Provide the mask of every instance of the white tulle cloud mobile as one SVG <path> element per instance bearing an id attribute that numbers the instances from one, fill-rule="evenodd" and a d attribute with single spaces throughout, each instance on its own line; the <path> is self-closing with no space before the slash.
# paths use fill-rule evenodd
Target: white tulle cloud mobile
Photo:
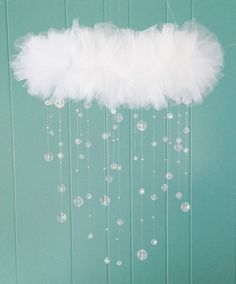
<path id="1" fill-rule="evenodd" d="M 51 97 L 60 100 L 64 99 L 81 100 L 95 100 L 109 108 L 114 108 L 122 105 L 131 108 L 136 108 L 152 106 L 158 109 L 165 107 L 168 102 L 180 103 L 187 102 L 200 103 L 207 94 L 213 89 L 219 78 L 223 65 L 223 51 L 215 36 L 207 31 L 204 27 L 192 22 L 184 24 L 181 28 L 173 24 L 167 23 L 160 27 L 154 26 L 143 31 L 136 31 L 129 29 L 123 29 L 107 24 L 98 24 L 92 28 L 79 26 L 78 22 L 74 21 L 72 28 L 60 31 L 50 29 L 47 33 L 36 35 L 29 33 L 17 47 L 19 52 L 13 60 L 12 65 L 16 80 L 25 80 L 25 85 L 29 93 L 34 96 L 39 96 L 45 99 Z"/>

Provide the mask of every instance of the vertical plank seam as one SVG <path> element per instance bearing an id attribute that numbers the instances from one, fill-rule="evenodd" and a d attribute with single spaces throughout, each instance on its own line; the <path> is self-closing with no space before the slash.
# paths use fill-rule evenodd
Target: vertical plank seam
<path id="1" fill-rule="evenodd" d="M 189 200 L 191 208 L 189 218 L 189 278 L 190 284 L 192 284 L 192 207 L 192 163 L 193 147 L 192 142 L 192 103 L 190 107 L 189 118 L 190 131 L 189 142 L 190 151 L 189 160 L 189 174 L 190 172 L 189 179 Z M 191 16 L 191 20 L 193 20 L 194 10 L 193 12 L 193 7 L 194 3 L 192 2 L 195 0 L 190 0 L 191 2 L 191 10 L 190 12 Z"/>
<path id="2" fill-rule="evenodd" d="M 68 147 L 69 153 L 68 157 L 69 163 L 69 203 L 70 223 L 70 259 L 71 263 L 70 267 L 71 281 L 72 284 L 74 283 L 73 266 L 73 228 L 72 199 L 72 190 L 73 192 L 72 183 L 72 159 L 71 140 L 71 103 L 69 100 L 68 105 Z M 64 0 L 64 14 L 65 28 L 69 27 L 68 26 L 68 17 L 67 4 L 67 0 Z"/>
<path id="3" fill-rule="evenodd" d="M 5 0 L 6 16 L 6 34 L 7 42 L 6 40 L 7 48 L 8 70 L 8 75 L 9 93 L 10 105 L 10 109 L 11 117 L 10 115 L 11 133 L 11 137 L 12 157 L 12 161 L 13 183 L 13 189 L 14 201 L 13 199 L 14 205 L 14 233 L 15 241 L 14 245 L 15 253 L 15 267 L 16 277 L 15 275 L 16 284 L 18 283 L 18 234 L 17 213 L 17 208 L 16 181 L 16 176 L 15 155 L 15 143 L 14 122 L 14 114 L 13 105 L 12 86 L 12 82 L 10 62 L 10 40 L 9 21 L 9 17 L 8 0 Z"/>
<path id="4" fill-rule="evenodd" d="M 133 175 L 133 171 L 132 154 L 133 156 L 132 147 L 132 112 L 129 108 L 129 123 L 130 143 L 129 147 L 130 157 L 130 168 L 129 172 L 130 188 L 130 284 L 133 284 L 133 193 L 133 186 L 132 179 Z M 128 5 L 128 24 L 130 28 L 131 26 L 131 0 L 129 0 Z"/>

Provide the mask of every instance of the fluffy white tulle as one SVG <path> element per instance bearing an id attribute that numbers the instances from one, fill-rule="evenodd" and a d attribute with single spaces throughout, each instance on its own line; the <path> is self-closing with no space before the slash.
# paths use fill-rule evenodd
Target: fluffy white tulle
<path id="1" fill-rule="evenodd" d="M 129 29 L 121 29 L 108 24 L 99 24 L 92 28 L 79 26 L 76 20 L 71 29 L 59 31 L 51 29 L 45 34 L 36 35 L 32 34 L 26 36 L 17 47 L 19 52 L 11 62 L 16 80 L 25 80 L 25 86 L 30 94 L 44 98 L 51 97 L 56 99 L 91 100 L 95 99 L 100 103 L 111 108 L 124 105 L 130 108 L 153 106 L 158 109 L 165 107 L 169 101 L 179 104 L 183 102 L 192 102 L 197 103 L 202 102 L 203 97 L 211 91 L 217 82 L 223 66 L 223 54 L 221 46 L 213 34 L 209 33 L 205 28 L 194 23 L 186 23 L 180 28 L 173 24 L 165 24 L 159 28 L 155 26 L 143 31 L 136 31 Z"/>

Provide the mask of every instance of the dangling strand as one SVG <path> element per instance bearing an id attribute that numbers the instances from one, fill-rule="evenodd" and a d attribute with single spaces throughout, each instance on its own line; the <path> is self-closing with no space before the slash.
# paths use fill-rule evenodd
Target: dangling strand
<path id="1" fill-rule="evenodd" d="M 66 214 L 63 210 L 63 193 L 65 192 L 66 188 L 63 182 L 63 173 L 62 175 L 63 169 L 63 160 L 64 156 L 63 151 L 62 130 L 62 109 L 64 106 L 64 101 L 62 100 L 56 100 L 55 103 L 55 105 L 58 109 L 58 154 L 57 154 L 59 165 L 59 183 L 57 189 L 60 194 L 60 211 L 58 215 L 57 216 L 57 221 L 60 223 L 65 223 L 67 219 L 67 215 Z"/>
<path id="2" fill-rule="evenodd" d="M 46 129 L 45 127 L 46 133 L 46 149 L 47 149 L 44 155 L 44 160 L 48 162 L 52 161 L 54 157 L 52 152 L 51 151 L 51 146 L 50 139 L 51 141 L 51 136 L 54 135 L 54 132 L 52 128 L 52 115 L 51 110 L 53 102 L 53 100 L 51 99 L 47 99 L 46 101 L 45 99 L 46 113 Z"/>
<path id="3" fill-rule="evenodd" d="M 143 249 L 144 243 L 144 195 L 145 191 L 144 184 L 144 140 L 143 134 L 144 136 L 144 130 L 146 130 L 147 126 L 146 122 L 143 119 L 143 109 L 141 109 L 141 120 L 137 123 L 136 127 L 140 132 L 140 159 L 140 187 L 138 190 L 138 192 L 140 196 L 140 236 L 141 240 L 140 241 L 141 249 L 137 252 L 137 256 L 140 261 L 142 261 L 146 260 L 148 255 L 147 251 Z"/>
<path id="4" fill-rule="evenodd" d="M 150 242 L 152 246 L 156 246 L 158 242 L 156 238 L 156 217 L 155 215 L 156 203 L 158 196 L 156 192 L 156 148 L 157 144 L 156 137 L 156 113 L 154 108 L 153 107 L 152 114 L 152 140 L 151 144 L 152 150 L 152 193 L 150 197 L 152 204 L 152 237 Z"/>
<path id="5" fill-rule="evenodd" d="M 85 101 L 84 103 L 84 107 L 86 110 L 86 139 L 85 146 L 87 150 L 87 191 L 86 196 L 85 196 L 88 201 L 88 238 L 89 240 L 93 239 L 94 235 L 93 236 L 92 222 L 91 203 L 92 195 L 90 183 L 91 175 L 90 155 L 90 152 L 92 144 L 90 140 L 90 118 L 89 111 L 92 106 L 92 103 L 88 101 Z"/>
<path id="6" fill-rule="evenodd" d="M 76 102 L 76 110 L 75 108 L 76 114 L 75 112 L 76 118 L 76 136 L 74 142 L 75 142 L 76 150 L 76 158 L 75 156 L 76 162 L 76 170 L 75 168 L 76 174 L 76 195 L 73 200 L 75 207 L 79 208 L 84 205 L 84 200 L 80 194 L 80 176 L 79 176 L 81 169 L 80 160 L 82 160 L 84 159 L 84 155 L 82 149 L 82 142 L 83 136 L 82 123 L 83 113 L 80 111 L 78 102 Z"/>

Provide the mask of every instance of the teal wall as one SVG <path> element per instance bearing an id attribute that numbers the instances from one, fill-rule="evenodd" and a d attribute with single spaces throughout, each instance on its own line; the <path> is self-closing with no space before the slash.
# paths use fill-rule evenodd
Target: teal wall
<path id="1" fill-rule="evenodd" d="M 7 284 L 70 284 L 118 283 L 127 284 L 159 283 L 180 284 L 236 284 L 235 273 L 235 195 L 236 157 L 235 153 L 236 137 L 235 133 L 236 77 L 236 2 L 232 0 L 169 0 L 169 4 L 179 25 L 193 17 L 217 35 L 225 50 L 225 65 L 224 76 L 214 92 L 207 98 L 202 106 L 197 106 L 192 109 L 192 157 L 192 174 L 189 181 L 192 210 L 188 215 L 180 212 L 176 199 L 169 193 L 160 193 L 157 209 L 159 246 L 152 250 L 148 244 L 149 257 L 147 261 L 142 263 L 136 259 L 136 252 L 139 247 L 139 236 L 137 232 L 138 198 L 136 194 L 138 171 L 130 160 L 134 138 L 131 113 L 126 109 L 121 110 L 124 117 L 121 130 L 121 161 L 124 166 L 121 183 L 122 209 L 125 222 L 121 238 L 120 251 L 124 264 L 122 268 L 118 268 L 113 261 L 107 268 L 102 259 L 106 256 L 107 243 L 105 231 L 107 216 L 114 221 L 116 217 L 116 208 L 111 206 L 107 211 L 94 201 L 92 208 L 95 238 L 92 242 L 87 240 L 87 221 L 88 207 L 84 206 L 80 211 L 70 202 L 75 194 L 76 180 L 73 172 L 75 151 L 73 144 L 75 124 L 73 104 L 67 105 L 62 111 L 65 158 L 64 182 L 69 189 L 64 195 L 63 204 L 68 216 L 68 222 L 62 225 L 57 223 L 55 218 L 59 207 L 59 198 L 56 189 L 58 174 L 56 162 L 46 165 L 42 158 L 45 148 L 45 108 L 42 102 L 27 95 L 21 84 L 14 81 L 8 63 L 14 52 L 14 41 L 29 32 L 47 31 L 49 27 L 62 28 L 67 24 L 71 25 L 73 18 L 79 18 L 82 25 L 89 25 L 106 20 L 139 29 L 143 29 L 155 24 L 173 20 L 173 16 L 167 8 L 165 0 L 120 0 L 120 20 L 118 11 L 119 0 L 30 0 L 1 0 L 0 5 L 0 92 L 1 96 L 0 113 L 0 167 L 1 171 L 0 198 L 0 284 Z M 91 150 L 91 161 L 93 177 L 91 184 L 95 201 L 103 194 L 105 185 L 102 178 L 103 156 L 104 145 L 100 137 L 103 131 L 106 112 L 94 105 L 91 114 L 91 139 L 97 146 Z M 150 175 L 151 153 L 147 150 L 145 164 L 145 185 L 150 186 Z M 110 244 L 111 259 L 115 253 L 116 249 L 113 232 L 115 227 L 111 221 Z M 144 205 L 145 214 L 150 215 L 149 201 L 145 200 Z M 82 188 L 86 185 L 86 175 L 82 173 L 80 177 Z M 148 143 L 152 132 L 149 128 L 144 143 Z M 114 199 L 117 185 L 115 183 L 110 196 Z M 144 115 L 149 122 L 151 111 L 145 111 Z M 157 156 L 163 158 L 164 149 L 161 149 Z M 145 230 L 145 237 L 150 237 L 148 226 Z M 158 132 L 164 133 L 163 126 L 158 126 Z"/>

